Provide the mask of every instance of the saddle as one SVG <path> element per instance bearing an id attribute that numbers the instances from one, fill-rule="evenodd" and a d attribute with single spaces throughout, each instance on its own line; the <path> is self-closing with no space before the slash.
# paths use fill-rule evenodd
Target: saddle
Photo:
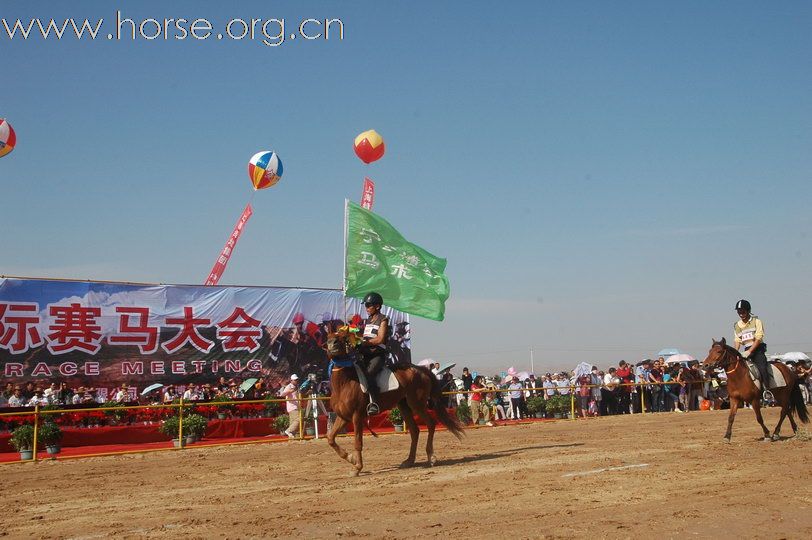
<path id="1" fill-rule="evenodd" d="M 759 371 L 754 362 L 748 359 L 746 362 L 749 372 L 751 378 L 759 390 L 781 388 L 786 386 L 786 381 L 783 374 L 773 362 L 768 362 L 768 370 L 769 380 L 767 381 L 766 388 L 762 388 L 761 382 L 759 378 Z"/>
<path id="2" fill-rule="evenodd" d="M 390 391 L 395 390 L 400 387 L 399 383 L 392 370 L 388 367 L 383 367 L 376 378 L 378 389 L 381 394 Z M 367 384 L 367 379 L 361 367 L 355 364 L 355 368 L 359 382 L 364 393 L 368 393 Z"/>

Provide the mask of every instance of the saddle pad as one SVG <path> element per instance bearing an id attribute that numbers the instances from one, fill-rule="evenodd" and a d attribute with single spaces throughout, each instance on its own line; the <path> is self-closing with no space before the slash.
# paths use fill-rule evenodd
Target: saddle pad
<path id="1" fill-rule="evenodd" d="M 768 363 L 770 379 L 767 385 L 768 390 L 769 389 L 786 387 L 786 382 L 782 373 L 775 364 L 770 362 Z M 758 369 L 752 361 L 747 360 L 747 364 L 751 378 L 759 389 L 761 389 L 760 381 L 758 379 Z"/>
<path id="2" fill-rule="evenodd" d="M 377 382 L 380 393 L 382 393 L 399 388 L 399 383 L 393 372 L 389 368 L 385 367 L 379 373 L 377 377 Z M 364 393 L 367 393 L 367 381 L 362 369 L 357 365 L 355 365 L 356 372 L 361 386 Z"/>

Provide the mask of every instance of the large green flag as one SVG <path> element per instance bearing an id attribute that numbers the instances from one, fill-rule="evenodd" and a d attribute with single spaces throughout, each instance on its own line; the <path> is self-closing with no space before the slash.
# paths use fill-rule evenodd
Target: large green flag
<path id="1" fill-rule="evenodd" d="M 418 246 L 409 242 L 393 227 L 386 220 L 350 201 L 346 201 L 346 227 L 345 292 L 346 296 L 362 298 L 366 293 L 375 291 L 381 294 L 386 305 L 407 313 L 439 321 L 444 319 L 445 303 L 450 293 L 449 281 L 445 275 L 446 260 L 435 256 Z"/>

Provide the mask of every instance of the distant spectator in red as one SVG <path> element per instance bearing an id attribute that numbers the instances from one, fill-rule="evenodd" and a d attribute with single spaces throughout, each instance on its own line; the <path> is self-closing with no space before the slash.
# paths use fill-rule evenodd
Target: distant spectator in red
<path id="1" fill-rule="evenodd" d="M 476 426 L 480 415 L 481 414 L 488 426 L 494 426 L 490 419 L 491 414 L 490 409 L 486 404 L 484 399 L 487 389 L 484 384 L 484 380 L 482 376 L 477 376 L 471 386 L 471 397 L 470 406 L 472 421 Z"/>

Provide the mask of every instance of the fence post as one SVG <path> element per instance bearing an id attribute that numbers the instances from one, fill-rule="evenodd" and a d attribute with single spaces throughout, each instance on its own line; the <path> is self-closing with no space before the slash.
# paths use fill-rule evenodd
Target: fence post
<path id="1" fill-rule="evenodd" d="M 641 414 L 645 414 L 645 401 L 644 396 L 645 398 L 644 389 L 644 385 L 641 383 L 639 387 L 640 398 L 641 402 Z"/>
<path id="2" fill-rule="evenodd" d="M 33 461 L 37 462 L 38 442 L 39 415 L 39 404 L 36 404 L 34 414 L 34 425 L 33 448 Z"/>
<path id="3" fill-rule="evenodd" d="M 297 392 L 296 395 L 299 415 L 298 419 L 299 423 L 299 439 L 302 440 L 304 439 L 304 420 L 303 415 L 301 393 Z"/>
<path id="4" fill-rule="evenodd" d="M 179 416 L 179 441 L 180 445 L 179 448 L 183 449 L 185 446 L 185 440 L 183 434 L 183 398 L 182 395 L 180 399 Z"/>

